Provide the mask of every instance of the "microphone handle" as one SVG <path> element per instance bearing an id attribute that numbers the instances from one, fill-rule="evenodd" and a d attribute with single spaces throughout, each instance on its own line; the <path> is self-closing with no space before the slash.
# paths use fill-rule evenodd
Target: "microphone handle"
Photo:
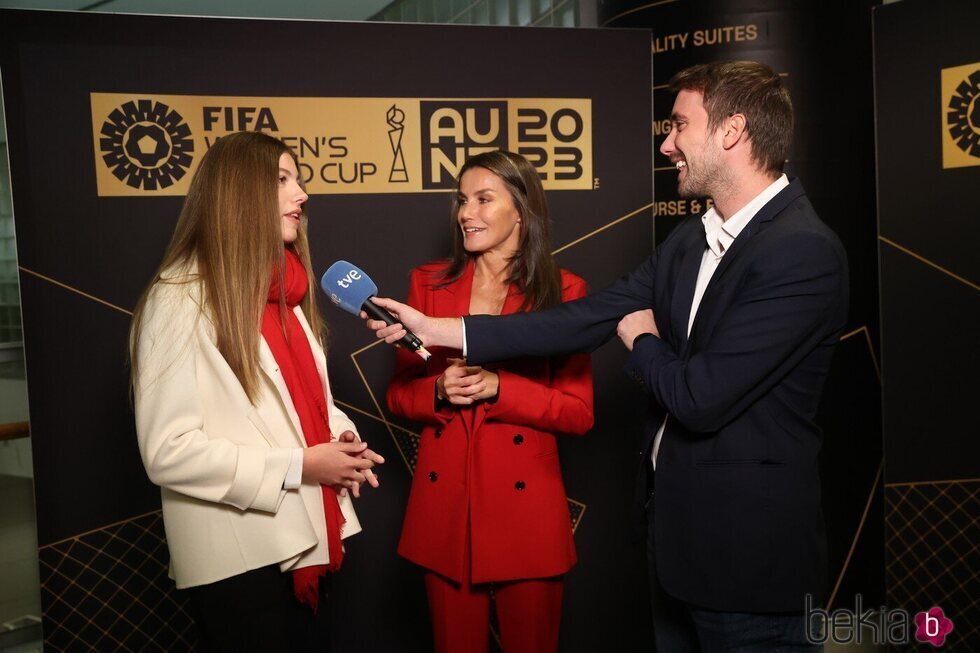
<path id="1" fill-rule="evenodd" d="M 398 321 L 388 311 L 377 305 L 370 299 L 370 298 L 365 300 L 361 308 L 373 319 L 384 321 L 388 325 L 392 325 Z M 407 334 L 398 343 L 416 353 L 423 348 L 423 342 L 413 333 L 406 328 Z"/>

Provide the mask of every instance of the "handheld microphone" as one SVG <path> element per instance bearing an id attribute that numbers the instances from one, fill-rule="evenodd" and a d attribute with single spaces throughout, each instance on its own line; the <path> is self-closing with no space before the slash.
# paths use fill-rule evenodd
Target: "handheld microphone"
<path id="1" fill-rule="evenodd" d="M 378 287 L 365 272 L 347 261 L 339 260 L 330 266 L 321 278 L 320 286 L 334 304 L 343 310 L 356 316 L 362 310 L 374 319 L 384 321 L 388 326 L 398 322 L 388 311 L 374 303 L 371 298 L 377 295 Z M 416 335 L 406 329 L 407 333 L 398 343 L 419 355 L 427 360 L 430 355 Z"/>

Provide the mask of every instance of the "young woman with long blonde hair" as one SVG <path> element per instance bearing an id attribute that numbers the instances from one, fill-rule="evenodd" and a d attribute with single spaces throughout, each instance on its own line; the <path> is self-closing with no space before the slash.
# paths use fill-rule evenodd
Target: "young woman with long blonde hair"
<path id="1" fill-rule="evenodd" d="M 342 539 L 361 531 L 347 491 L 357 495 L 362 482 L 378 486 L 370 468 L 384 460 L 360 442 L 354 424 L 333 403 L 322 344 L 322 323 L 315 300 L 304 208 L 306 200 L 295 155 L 279 140 L 258 132 L 241 132 L 222 137 L 201 159 L 164 259 L 133 314 L 130 349 L 139 448 L 150 480 L 160 486 L 172 577 L 188 595 L 206 650 L 327 650 L 327 611 L 318 603 L 326 595 L 327 573 L 339 569 L 343 556 Z"/>

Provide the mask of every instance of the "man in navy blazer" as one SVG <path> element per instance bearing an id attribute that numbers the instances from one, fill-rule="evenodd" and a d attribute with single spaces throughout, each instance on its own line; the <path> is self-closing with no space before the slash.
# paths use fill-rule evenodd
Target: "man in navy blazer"
<path id="1" fill-rule="evenodd" d="M 616 334 L 631 352 L 625 369 L 652 398 L 641 457 L 647 515 L 656 640 L 659 651 L 816 649 L 807 635 L 803 611 L 806 594 L 816 606 L 825 594 L 826 558 L 818 458 L 822 435 L 813 420 L 834 349 L 845 326 L 848 299 L 847 261 L 837 236 L 819 219 L 798 180 L 788 180 L 782 170 L 792 135 L 792 105 L 777 73 L 754 61 L 699 65 L 679 72 L 670 83 L 677 96 L 671 117 L 671 131 L 660 150 L 677 166 L 682 196 L 712 198 L 712 209 L 682 222 L 639 268 L 598 293 L 544 312 L 432 320 L 397 302 L 378 300 L 428 344 L 463 348 L 470 364 L 528 355 L 552 355 L 593 350 Z M 380 337 L 394 343 L 405 333 L 401 326 L 370 322 Z"/>

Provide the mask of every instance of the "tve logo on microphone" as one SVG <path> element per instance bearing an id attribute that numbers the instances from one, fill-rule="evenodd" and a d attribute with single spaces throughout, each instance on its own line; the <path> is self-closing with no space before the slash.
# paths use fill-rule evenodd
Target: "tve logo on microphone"
<path id="1" fill-rule="evenodd" d="M 335 280 L 336 285 L 343 289 L 349 289 L 354 282 L 359 281 L 364 278 L 356 268 L 350 270 L 344 275 Z M 340 297 L 334 292 L 330 292 L 329 295 L 331 300 L 334 304 L 339 306 L 342 303 Z"/>
<path id="2" fill-rule="evenodd" d="M 342 288 L 349 288 L 353 282 L 361 280 L 363 278 L 357 269 L 352 269 L 345 275 L 336 280 L 336 284 Z"/>

